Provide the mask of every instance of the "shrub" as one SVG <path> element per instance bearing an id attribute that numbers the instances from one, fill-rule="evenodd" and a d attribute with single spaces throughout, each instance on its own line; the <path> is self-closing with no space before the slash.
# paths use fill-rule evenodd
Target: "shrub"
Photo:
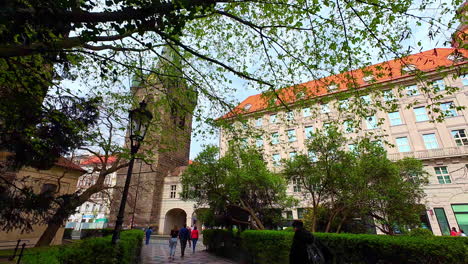
<path id="1" fill-rule="evenodd" d="M 62 240 L 63 239 L 71 239 L 71 237 L 73 229 L 71 228 L 65 228 L 64 231 Z"/>
<path id="2" fill-rule="evenodd" d="M 118 264 L 134 263 L 135 258 L 138 257 L 143 237 L 143 232 L 139 230 L 129 230 L 121 233 L 121 238 L 118 244 L 114 247 L 111 243 L 111 236 L 99 238 L 90 238 L 72 244 L 43 248 L 28 249 L 21 263 L 30 264 L 53 264 L 57 263 L 66 264 Z"/>
<path id="3" fill-rule="evenodd" d="M 427 238 L 403 236 L 367 235 L 346 234 L 314 233 L 315 237 L 324 245 L 328 248 L 333 256 L 333 263 L 383 263 L 387 264 L 412 263 L 440 264 L 444 263 L 468 263 L 468 244 L 464 241 L 460 239 L 451 239 L 436 237 Z M 282 231 L 258 231 L 248 230 L 241 234 L 242 247 L 249 253 L 250 257 L 251 263 L 266 263 L 271 264 L 278 263 L 289 263 L 289 253 L 294 233 Z"/>
<path id="4" fill-rule="evenodd" d="M 410 236 L 417 237 L 431 237 L 435 235 L 428 229 L 420 228 L 415 228 L 408 232 L 409 237 Z"/>
<path id="5" fill-rule="evenodd" d="M 112 228 L 103 228 L 102 230 L 101 228 L 101 233 L 103 237 L 108 236 L 113 234 L 114 229 Z"/>

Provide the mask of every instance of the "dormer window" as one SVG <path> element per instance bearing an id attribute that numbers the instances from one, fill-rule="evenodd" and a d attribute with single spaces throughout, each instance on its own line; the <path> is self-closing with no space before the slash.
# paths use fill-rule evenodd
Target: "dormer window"
<path id="1" fill-rule="evenodd" d="M 372 75 L 368 75 L 366 76 L 365 76 L 362 78 L 364 82 L 369 83 L 374 81 L 375 79 L 376 78 Z"/>
<path id="2" fill-rule="evenodd" d="M 447 56 L 447 59 L 454 62 L 460 62 L 465 60 L 465 57 L 461 53 L 456 50 L 456 51 Z"/>
<path id="3" fill-rule="evenodd" d="M 338 88 L 339 87 L 335 84 L 332 84 L 328 86 L 327 89 L 328 92 L 333 92 L 337 90 Z"/>
<path id="4" fill-rule="evenodd" d="M 244 106 L 244 110 L 248 111 L 251 107 L 253 105 L 249 104 L 247 104 Z"/>
<path id="5" fill-rule="evenodd" d="M 412 73 L 416 71 L 417 69 L 417 67 L 415 65 L 411 64 L 406 64 L 408 65 L 404 65 L 402 68 L 402 72 L 403 74 L 408 73 Z"/>

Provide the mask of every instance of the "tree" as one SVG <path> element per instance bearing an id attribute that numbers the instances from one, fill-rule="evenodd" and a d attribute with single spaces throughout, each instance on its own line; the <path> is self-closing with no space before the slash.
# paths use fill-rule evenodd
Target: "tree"
<path id="1" fill-rule="evenodd" d="M 188 200 L 193 200 L 201 207 L 207 206 L 217 214 L 227 213 L 230 208 L 240 210 L 250 217 L 252 227 L 256 229 L 265 229 L 264 221 L 270 219 L 273 209 L 282 209 L 292 205 L 295 201 L 286 194 L 287 183 L 280 175 L 270 171 L 260 153 L 256 149 L 231 147 L 223 157 L 218 158 L 219 148 L 212 146 L 207 146 L 197 157 L 182 175 L 183 192 L 181 196 Z M 233 222 L 239 224 L 247 224 L 246 220 L 236 219 L 236 215 L 231 215 Z"/>

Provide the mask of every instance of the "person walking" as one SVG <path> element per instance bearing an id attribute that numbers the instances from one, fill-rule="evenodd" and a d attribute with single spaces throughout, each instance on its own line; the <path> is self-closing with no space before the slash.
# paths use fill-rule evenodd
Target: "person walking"
<path id="1" fill-rule="evenodd" d="M 170 231 L 170 235 L 169 246 L 170 247 L 169 258 L 170 259 L 174 260 L 175 252 L 176 252 L 177 240 L 179 234 L 179 230 L 177 229 L 177 225 L 174 225 L 174 228 Z"/>
<path id="2" fill-rule="evenodd" d="M 184 224 L 184 227 L 179 230 L 179 237 L 181 245 L 181 257 L 183 258 L 188 239 L 189 239 L 189 232 L 186 226 L 186 224 Z"/>
<path id="3" fill-rule="evenodd" d="M 316 242 L 314 237 L 308 230 L 304 229 L 302 221 L 297 220 L 293 222 L 292 227 L 294 228 L 295 232 L 292 243 L 290 253 L 290 263 L 299 264 L 322 264 L 326 263 L 324 254 L 320 248 L 315 244 Z"/>
<path id="4" fill-rule="evenodd" d="M 151 226 L 145 231 L 146 239 L 146 243 L 144 244 L 148 245 L 151 237 L 152 232 L 153 234 L 153 228 Z"/>
<path id="5" fill-rule="evenodd" d="M 199 236 L 199 231 L 198 231 L 196 226 L 194 226 L 192 232 L 191 231 L 191 236 L 193 248 L 193 253 L 195 253 L 195 250 L 196 246 Z"/>
<path id="6" fill-rule="evenodd" d="M 452 227 L 451 231 L 450 232 L 450 236 L 458 236 L 459 233 L 457 231 L 455 227 Z"/>

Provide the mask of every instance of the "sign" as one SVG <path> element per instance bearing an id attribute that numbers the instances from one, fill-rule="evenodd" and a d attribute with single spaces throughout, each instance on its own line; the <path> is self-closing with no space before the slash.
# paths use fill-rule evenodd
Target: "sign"
<path id="1" fill-rule="evenodd" d="M 94 215 L 90 214 L 92 215 L 83 215 L 82 218 L 85 219 L 89 219 L 94 218 Z"/>

